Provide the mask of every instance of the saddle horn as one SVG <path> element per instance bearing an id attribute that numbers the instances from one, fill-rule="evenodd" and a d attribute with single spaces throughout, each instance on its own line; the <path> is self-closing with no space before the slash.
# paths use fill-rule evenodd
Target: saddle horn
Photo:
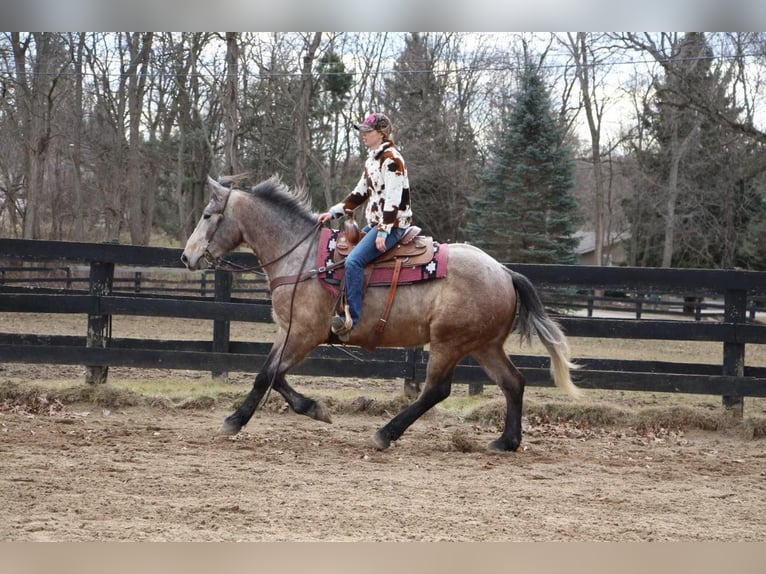
<path id="1" fill-rule="evenodd" d="M 344 223 L 344 230 L 345 236 L 350 245 L 356 245 L 361 238 L 361 232 L 354 218 L 353 211 L 349 210 L 346 213 L 346 220 Z"/>

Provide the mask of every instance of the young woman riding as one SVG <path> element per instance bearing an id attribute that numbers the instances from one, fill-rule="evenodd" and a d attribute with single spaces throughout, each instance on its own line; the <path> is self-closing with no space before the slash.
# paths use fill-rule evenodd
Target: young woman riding
<path id="1" fill-rule="evenodd" d="M 319 222 L 324 223 L 355 209 L 367 200 L 365 235 L 346 257 L 345 268 L 346 294 L 349 307 L 351 322 L 340 316 L 332 317 L 331 330 L 343 341 L 347 341 L 361 314 L 365 265 L 390 249 L 398 243 L 412 222 L 411 198 L 408 177 L 404 159 L 395 145 L 391 134 L 393 127 L 389 118 L 383 113 L 374 113 L 367 116 L 363 122 L 354 125 L 369 151 L 362 174 L 355 188 L 341 201 L 319 216 Z"/>

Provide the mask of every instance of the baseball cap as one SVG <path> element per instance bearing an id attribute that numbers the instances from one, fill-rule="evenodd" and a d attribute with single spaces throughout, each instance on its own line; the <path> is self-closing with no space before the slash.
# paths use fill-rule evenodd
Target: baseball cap
<path id="1" fill-rule="evenodd" d="M 363 122 L 354 124 L 353 125 L 356 129 L 362 132 L 375 131 L 380 131 L 387 135 L 390 135 L 392 126 L 390 119 L 384 113 L 372 113 L 367 116 Z"/>

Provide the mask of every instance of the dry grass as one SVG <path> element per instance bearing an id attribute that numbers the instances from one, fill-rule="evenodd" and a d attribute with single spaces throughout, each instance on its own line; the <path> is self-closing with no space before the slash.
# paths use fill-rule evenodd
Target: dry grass
<path id="1" fill-rule="evenodd" d="M 580 403 L 550 402 L 535 400 L 527 400 L 524 405 L 523 413 L 527 419 L 537 425 L 570 424 L 580 428 L 610 427 L 631 429 L 641 433 L 696 430 L 725 432 L 737 435 L 749 440 L 766 438 L 766 416 L 749 415 L 741 419 L 733 417 L 721 408 L 714 411 L 708 409 L 678 404 L 672 404 L 640 408 L 621 407 L 614 404 L 602 403 Z M 505 401 L 498 398 L 480 404 L 465 414 L 465 419 L 484 425 L 501 427 L 505 414 Z"/>
<path id="2" fill-rule="evenodd" d="M 207 373 L 188 371 L 156 371 L 119 368 L 110 369 L 109 385 L 93 387 L 82 385 L 82 376 L 75 367 L 52 367 L 46 369 L 60 375 L 37 377 L 23 369 L 15 371 L 27 375 L 9 376 L 0 387 L 0 405 L 44 410 L 58 404 L 88 403 L 106 408 L 140 405 L 151 405 L 169 408 L 201 409 L 219 405 L 234 406 L 244 398 L 252 381 L 252 374 L 236 373 L 228 381 L 211 380 Z M 736 431 L 754 438 L 766 437 L 766 399 L 745 398 L 745 419 L 735 421 L 721 409 L 721 398 L 716 396 L 645 392 L 585 390 L 586 400 L 575 402 L 555 388 L 530 386 L 525 393 L 525 416 L 538 421 L 555 421 L 594 426 L 628 426 L 634 428 L 693 428 L 718 431 Z M 329 378 L 295 376 L 291 378 L 297 388 L 324 401 L 330 412 L 392 416 L 409 402 L 402 394 L 401 381 L 336 380 Z M 606 358 L 720 364 L 722 359 L 722 344 L 712 342 L 633 340 L 597 338 L 571 338 L 572 355 L 578 358 Z M 129 317 L 116 317 L 112 326 L 115 337 L 141 337 L 151 330 L 151 336 L 205 339 L 213 335 L 210 321 Z M 465 385 L 456 384 L 451 397 L 439 406 L 437 411 L 487 424 L 501 424 L 504 416 L 504 403 L 498 389 L 489 384 L 480 397 L 469 396 Z M 4 313 L 3 332 L 32 332 L 56 334 L 83 334 L 86 322 L 79 316 Z M 270 340 L 275 329 L 272 324 L 232 323 L 232 338 L 238 340 Z M 752 366 L 766 366 L 766 345 L 747 345 L 746 364 Z M 509 354 L 548 354 L 539 343 L 521 347 L 516 336 L 506 344 Z M 282 398 L 272 393 L 263 408 L 280 411 L 286 409 Z"/>
<path id="3" fill-rule="evenodd" d="M 766 438 L 766 415 L 750 414 L 741 419 L 732 417 L 719 406 L 715 408 L 698 396 L 669 394 L 665 399 L 650 405 L 650 400 L 629 401 L 624 398 L 620 402 L 587 400 L 576 402 L 555 393 L 553 389 L 530 389 L 540 393 L 530 393 L 524 404 L 523 417 L 533 426 L 567 425 L 578 429 L 621 428 L 643 433 L 697 430 L 723 432 L 749 440 Z M 205 393 L 177 382 L 174 391 L 167 393 L 170 386 L 166 380 L 153 387 L 151 381 L 135 381 L 131 384 L 91 386 L 82 384 L 69 385 L 53 381 L 29 383 L 7 381 L 0 384 L 0 411 L 21 411 L 33 414 L 51 414 L 69 406 L 88 405 L 113 410 L 127 407 L 146 406 L 164 409 L 209 409 L 218 406 L 234 409 L 243 401 L 250 388 L 240 385 L 213 384 Z M 392 385 L 369 393 L 354 393 L 346 389 L 325 388 L 308 394 L 320 400 L 332 414 L 352 414 L 390 418 L 407 406 L 411 401 L 405 397 L 401 387 Z M 464 389 L 457 389 L 454 395 L 426 414 L 426 418 L 441 417 L 462 419 L 483 427 L 503 428 L 506 402 L 493 386 L 480 396 L 468 396 Z M 260 408 L 275 413 L 287 412 L 288 407 L 279 395 L 271 392 Z M 468 453 L 476 446 L 469 437 L 452 436 L 453 447 Z M 644 393 L 635 392 L 635 397 L 643 397 Z"/>

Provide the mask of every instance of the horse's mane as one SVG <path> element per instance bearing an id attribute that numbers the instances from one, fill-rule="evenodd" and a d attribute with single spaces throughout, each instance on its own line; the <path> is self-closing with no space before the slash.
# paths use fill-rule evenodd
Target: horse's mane
<path id="1" fill-rule="evenodd" d="M 244 190 L 270 204 L 277 210 L 279 218 L 285 220 L 299 219 L 311 224 L 316 223 L 316 215 L 312 212 L 310 195 L 305 188 L 297 188 L 292 190 L 283 182 L 279 176 L 273 176 L 252 187 Z"/>

